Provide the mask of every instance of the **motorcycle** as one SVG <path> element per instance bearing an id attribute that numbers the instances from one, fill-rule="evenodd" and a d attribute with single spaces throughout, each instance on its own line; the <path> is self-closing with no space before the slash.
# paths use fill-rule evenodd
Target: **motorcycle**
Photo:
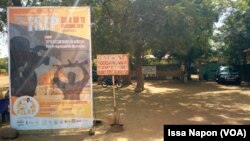
<path id="1" fill-rule="evenodd" d="M 110 85 L 111 87 L 113 85 L 112 78 L 113 77 L 105 77 L 102 81 L 102 86 L 105 88 Z M 123 84 L 123 80 L 121 79 L 115 79 L 115 85 L 117 88 L 121 88 Z"/>

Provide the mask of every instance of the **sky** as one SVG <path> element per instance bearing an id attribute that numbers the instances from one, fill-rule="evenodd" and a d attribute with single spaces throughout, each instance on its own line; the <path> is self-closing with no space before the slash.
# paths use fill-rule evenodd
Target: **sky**
<path id="1" fill-rule="evenodd" d="M 230 14 L 230 12 L 232 9 L 231 8 L 227 8 L 224 13 L 220 15 L 218 22 L 214 23 L 214 34 L 219 33 L 220 33 L 218 29 L 222 27 L 223 26 L 225 21 Z"/>

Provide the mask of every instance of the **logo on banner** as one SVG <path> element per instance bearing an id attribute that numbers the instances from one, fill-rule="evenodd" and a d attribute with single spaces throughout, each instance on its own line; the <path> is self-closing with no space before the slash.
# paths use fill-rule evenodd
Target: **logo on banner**
<path id="1" fill-rule="evenodd" d="M 27 96 L 24 96 L 20 97 L 15 100 L 13 108 L 14 108 L 14 113 L 18 116 L 34 116 L 38 113 L 39 109 L 39 105 L 37 101 L 33 97 Z"/>

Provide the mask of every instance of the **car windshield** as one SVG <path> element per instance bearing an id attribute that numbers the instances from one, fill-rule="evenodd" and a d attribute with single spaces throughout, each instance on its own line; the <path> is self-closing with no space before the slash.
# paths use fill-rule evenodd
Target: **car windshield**
<path id="1" fill-rule="evenodd" d="M 233 67 L 222 67 L 220 71 L 223 72 L 237 72 L 237 70 Z"/>

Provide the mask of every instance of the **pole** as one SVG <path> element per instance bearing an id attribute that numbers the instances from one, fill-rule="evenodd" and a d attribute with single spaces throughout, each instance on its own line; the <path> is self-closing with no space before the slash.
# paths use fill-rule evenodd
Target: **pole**
<path id="1" fill-rule="evenodd" d="M 114 113 L 114 123 L 112 124 L 118 124 L 119 122 L 117 118 L 118 118 L 117 115 L 117 109 L 116 100 L 115 87 L 115 80 L 114 75 L 112 75 L 113 89 L 113 99 Z"/>

